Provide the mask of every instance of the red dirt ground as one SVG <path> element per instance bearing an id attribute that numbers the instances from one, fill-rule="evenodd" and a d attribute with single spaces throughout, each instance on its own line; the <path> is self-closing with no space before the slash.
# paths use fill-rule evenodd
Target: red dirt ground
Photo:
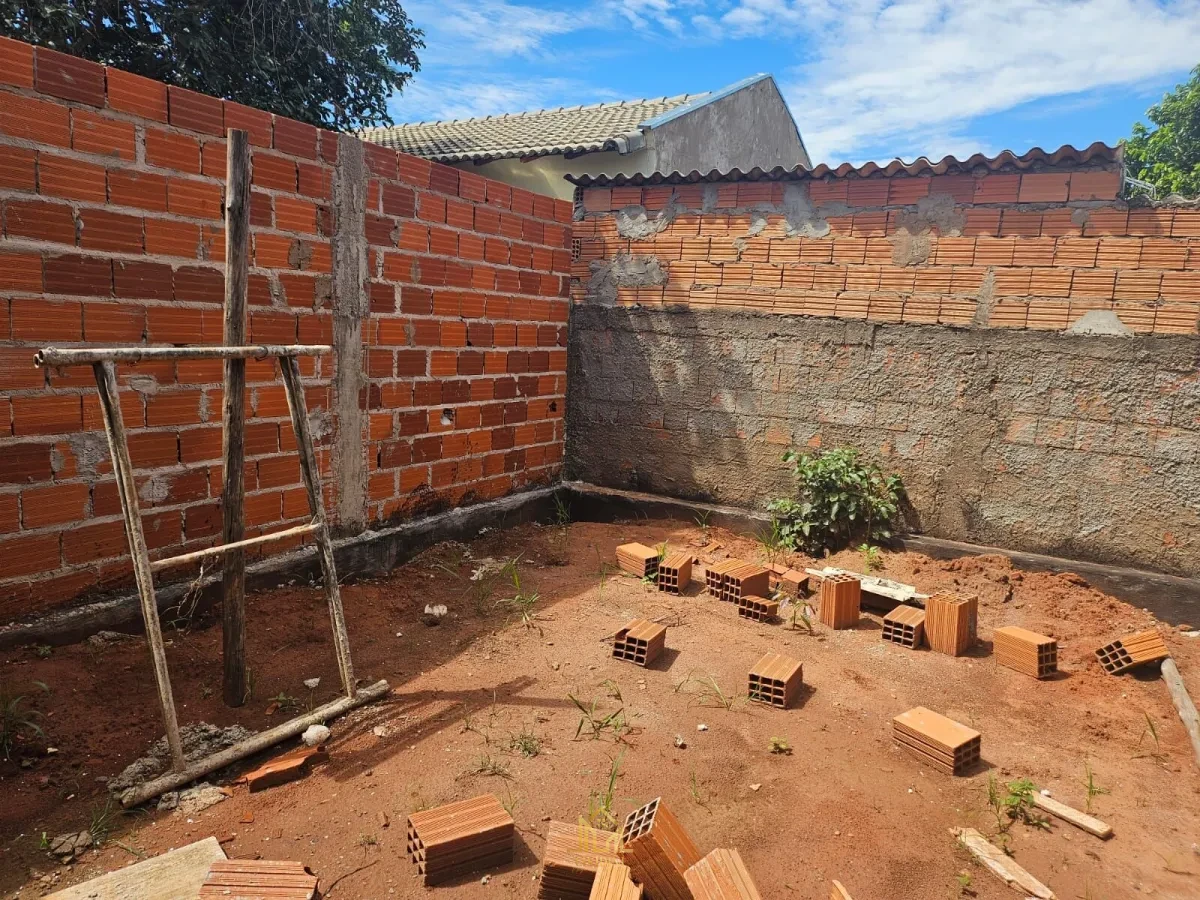
<path id="1" fill-rule="evenodd" d="M 358 676 L 391 680 L 392 696 L 333 723 L 329 762 L 305 780 L 251 795 L 238 784 L 232 798 L 189 819 L 178 813 L 117 814 L 107 845 L 66 869 L 39 850 L 40 837 L 85 828 L 107 794 L 97 778 L 116 775 L 162 733 L 148 655 L 140 638 L 96 650 L 84 644 L 57 649 L 45 660 L 29 648 L 2 658 L 0 681 L 13 693 L 44 680 L 52 692 L 37 701 L 53 756 L 36 751 L 31 769 L 0 763 L 0 893 L 23 899 L 72 883 L 186 843 L 216 834 L 230 856 L 304 860 L 334 898 L 451 896 L 533 898 L 548 819 L 577 821 L 619 761 L 614 807 L 618 817 L 661 794 L 702 848 L 738 847 L 765 897 L 826 898 L 835 877 L 859 900 L 950 900 L 964 893 L 957 876 L 964 871 L 977 898 L 1008 898 L 1012 893 L 955 847 L 948 828 L 967 825 L 995 834 L 986 783 L 1028 777 L 1077 809 L 1086 806 L 1085 766 L 1106 793 L 1094 797 L 1094 813 L 1114 826 L 1116 837 L 1105 843 L 1058 821 L 1047 831 L 1014 824 L 1009 844 L 1015 859 L 1066 898 L 1200 897 L 1200 773 L 1164 686 L 1151 672 L 1114 677 L 1103 673 L 1092 655 L 1096 645 L 1155 623 L 1150 615 L 1092 589 L 1076 576 L 1020 572 L 1001 556 L 939 562 L 914 554 L 882 554 L 883 575 L 931 590 L 955 586 L 980 594 L 980 647 L 963 659 L 901 649 L 880 641 L 878 617 L 866 616 L 853 631 L 807 633 L 738 619 L 734 607 L 699 593 L 673 598 L 615 573 L 614 549 L 626 540 L 694 547 L 703 541 L 698 528 L 670 522 L 570 525 L 564 549 L 555 529 L 527 527 L 484 535 L 470 545 L 471 560 L 452 544 L 434 549 L 383 579 L 343 589 Z M 181 720 L 266 728 L 285 715 L 265 716 L 270 698 L 282 692 L 309 702 L 302 680 L 320 675 L 316 704 L 334 697 L 337 679 L 321 592 L 317 587 L 290 587 L 257 594 L 250 601 L 249 648 L 255 691 L 245 709 L 227 711 L 220 702 L 220 628 L 203 622 L 172 636 L 168 652 Z M 440 888 L 422 888 L 404 854 L 404 821 L 410 811 L 491 791 L 513 808 L 519 830 L 516 862 L 482 884 L 478 874 Z M 929 771 L 891 744 L 890 717 L 921 704 L 982 731 L 985 768 L 960 779 Z M 1041 683 L 995 664 L 986 650 L 992 627 L 1016 623 L 1059 638 L 1061 676 Z M 744 703 L 746 672 L 767 649 L 802 659 L 806 689 L 798 707 L 784 711 Z M 473 597 L 469 573 L 482 557 L 509 558 L 521 553 L 522 588 L 538 592 L 536 630 L 493 603 L 514 593 L 502 583 L 487 602 Z M 602 639 L 633 617 L 668 617 L 667 653 L 649 670 L 612 660 Z M 575 738 L 580 716 L 568 693 L 608 713 L 623 706 L 631 729 L 622 740 Z M 1193 691 L 1200 698 L 1200 642 L 1171 631 L 1166 639 Z M 760 552 L 753 542 L 713 529 L 725 552 L 752 558 Z M 711 706 L 697 679 L 712 675 L 732 707 Z M 421 624 L 428 603 L 445 603 L 451 611 L 437 628 Z M 540 752 L 527 758 L 510 745 L 522 731 L 536 735 Z M 848 550 L 828 562 L 861 571 L 862 555 Z M 768 753 L 772 736 L 789 741 L 792 755 Z M 544 564 L 565 550 L 567 565 Z"/>

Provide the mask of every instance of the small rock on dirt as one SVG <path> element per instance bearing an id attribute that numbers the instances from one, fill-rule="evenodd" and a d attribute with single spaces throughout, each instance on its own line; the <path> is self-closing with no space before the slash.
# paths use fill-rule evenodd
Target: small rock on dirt
<path id="1" fill-rule="evenodd" d="M 157 807 L 158 811 L 174 810 L 186 816 L 192 816 L 221 802 L 228 798 L 229 794 L 225 790 L 207 783 L 202 783 L 183 791 L 166 793 L 160 799 Z"/>
<path id="2" fill-rule="evenodd" d="M 88 637 L 87 641 L 88 645 L 95 648 L 100 648 L 115 644 L 131 640 L 135 637 L 132 635 L 111 631 L 100 631 Z"/>
<path id="3" fill-rule="evenodd" d="M 92 846 L 93 838 L 89 831 L 84 830 L 79 832 L 63 834 L 53 839 L 50 844 L 50 852 L 65 864 L 69 862 Z"/>
<path id="4" fill-rule="evenodd" d="M 681 734 L 676 734 L 674 741 L 674 746 L 679 749 L 686 749 L 687 744 Z"/>
<path id="5" fill-rule="evenodd" d="M 750 791 L 757 792 L 761 789 L 762 785 L 761 783 L 754 783 L 749 785 Z"/>
<path id="6" fill-rule="evenodd" d="M 308 727 L 300 737 L 305 746 L 310 747 L 316 747 L 325 742 L 329 739 L 331 734 L 330 730 L 327 726 L 320 724 L 315 724 Z"/>
<path id="7" fill-rule="evenodd" d="M 697 724 L 697 732 L 705 732 L 708 730 L 708 726 L 703 723 Z"/>

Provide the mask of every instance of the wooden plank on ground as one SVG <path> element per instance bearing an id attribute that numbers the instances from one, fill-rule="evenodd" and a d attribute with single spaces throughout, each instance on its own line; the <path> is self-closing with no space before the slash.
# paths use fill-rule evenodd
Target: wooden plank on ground
<path id="1" fill-rule="evenodd" d="M 100 876 L 94 879 L 59 891 L 49 896 L 46 900 L 174 900 L 197 897 L 213 862 L 227 859 L 215 836 L 202 840 Z"/>
<path id="2" fill-rule="evenodd" d="M 1113 837 L 1113 829 L 1107 824 L 1100 820 L 1035 791 L 1031 798 L 1035 806 L 1101 839 L 1107 839 Z"/>
<path id="3" fill-rule="evenodd" d="M 1052 891 L 995 846 L 991 844 L 974 828 L 950 828 L 951 833 L 955 835 L 960 843 L 983 865 L 1008 885 L 1012 889 L 1039 900 L 1056 900 L 1056 896 Z"/>

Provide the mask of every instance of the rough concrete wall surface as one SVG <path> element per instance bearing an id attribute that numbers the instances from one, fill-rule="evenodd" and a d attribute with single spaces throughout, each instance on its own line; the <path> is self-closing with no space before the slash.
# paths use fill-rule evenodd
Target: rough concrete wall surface
<path id="1" fill-rule="evenodd" d="M 48 345 L 216 344 L 222 332 L 226 128 L 246 129 L 252 143 L 251 252 L 248 298 L 251 342 L 334 344 L 334 355 L 301 363 L 329 512 L 347 534 L 430 509 L 492 496 L 557 477 L 562 451 L 571 205 L 287 119 L 0 37 L 0 579 L 0 622 L 130 584 L 128 551 L 91 372 L 87 367 L 49 372 L 31 365 L 35 349 Z M 151 553 L 169 555 L 210 545 L 220 533 L 222 363 L 209 360 L 118 367 L 122 404 Z M 286 401 L 274 360 L 248 361 L 247 536 L 302 523 L 308 516 Z"/>
<path id="2" fill-rule="evenodd" d="M 851 446 L 903 476 L 911 501 L 911 527 L 936 536 L 1191 575 L 1200 557 L 1200 337 L 1073 336 L 1031 331 L 949 329 L 932 325 L 890 325 L 715 310 L 623 308 L 588 305 L 574 308 L 571 325 L 568 410 L 567 475 L 598 484 L 752 507 L 793 492 L 791 473 L 781 460 L 784 449 Z"/>

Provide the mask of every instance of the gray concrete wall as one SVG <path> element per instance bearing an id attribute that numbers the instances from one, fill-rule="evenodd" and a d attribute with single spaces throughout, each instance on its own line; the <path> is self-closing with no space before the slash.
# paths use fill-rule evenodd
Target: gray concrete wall
<path id="1" fill-rule="evenodd" d="M 575 186 L 566 180 L 566 175 L 598 174 L 603 173 L 654 172 L 653 162 L 645 149 L 623 156 L 615 151 L 591 153 L 570 159 L 560 155 L 543 156 L 525 163 L 517 158 L 501 159 L 478 165 L 472 162 L 457 163 L 455 168 L 501 181 L 514 186 L 559 199 L 573 200 Z"/>
<path id="2" fill-rule="evenodd" d="M 911 500 L 910 527 L 937 537 L 1192 575 L 1200 559 L 1200 336 L 1099 337 L 1027 331 L 957 329 L 676 308 L 664 310 L 584 305 L 573 308 L 569 346 L 567 476 L 603 485 L 753 507 L 792 491 L 791 475 L 780 459 L 786 448 L 852 446 L 904 477 Z"/>
<path id="3" fill-rule="evenodd" d="M 795 125 L 773 79 L 764 79 L 648 131 L 649 168 L 641 171 L 653 172 L 729 170 L 736 167 L 746 172 L 755 167 L 770 169 L 776 166 L 792 167 L 811 164 Z"/>

